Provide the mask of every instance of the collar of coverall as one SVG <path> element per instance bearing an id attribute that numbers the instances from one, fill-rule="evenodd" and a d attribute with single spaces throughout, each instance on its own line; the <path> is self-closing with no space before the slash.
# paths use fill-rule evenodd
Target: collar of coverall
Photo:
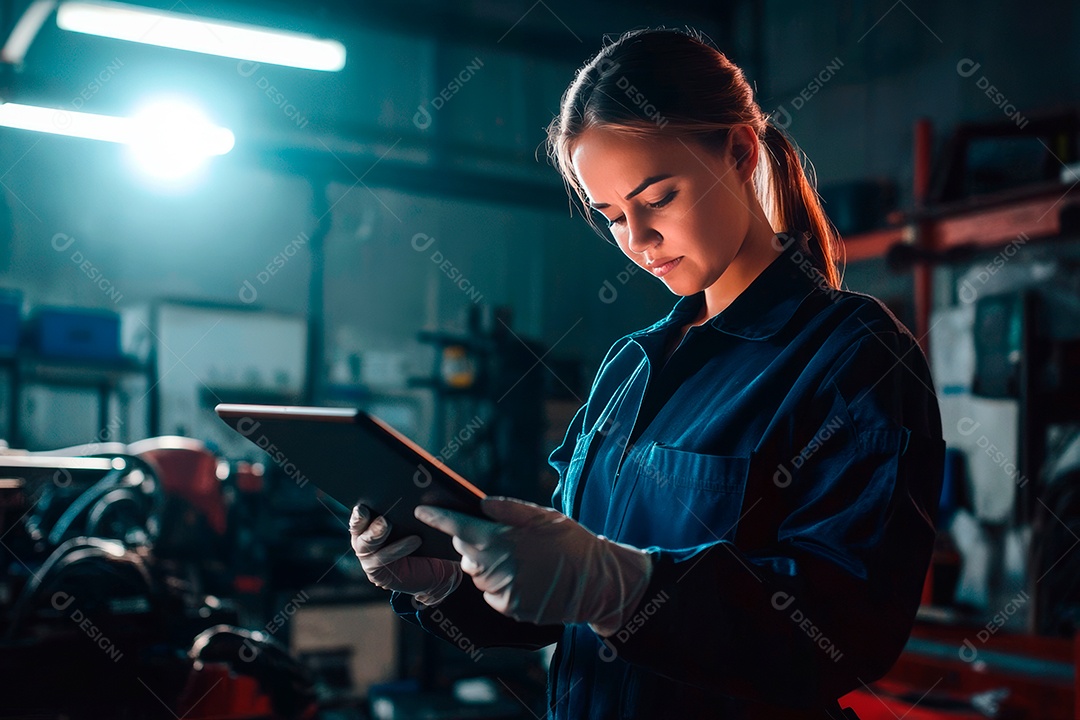
<path id="1" fill-rule="evenodd" d="M 763 340 L 772 337 L 788 323 L 801 303 L 817 289 L 829 290 L 819 264 L 809 250 L 810 236 L 805 233 L 793 235 L 780 232 L 776 234 L 775 243 L 782 248 L 781 254 L 774 259 L 729 306 L 712 318 L 707 324 L 719 331 L 750 340 Z M 698 315 L 705 297 L 702 291 L 693 295 L 681 297 L 667 317 L 652 326 L 629 335 L 635 337 L 663 332 L 674 324 L 685 324 Z"/>

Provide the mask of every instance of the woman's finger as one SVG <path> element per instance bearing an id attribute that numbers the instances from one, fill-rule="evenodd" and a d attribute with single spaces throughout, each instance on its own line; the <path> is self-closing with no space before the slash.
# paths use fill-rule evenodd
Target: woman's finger
<path id="1" fill-rule="evenodd" d="M 556 514 L 554 510 L 529 502 L 511 497 L 489 496 L 482 501 L 482 511 L 491 519 L 498 523 L 514 526 L 522 526 L 535 521 L 548 519 Z"/>
<path id="2" fill-rule="evenodd" d="M 358 504 L 353 507 L 349 522 L 349 528 L 350 532 L 354 537 L 365 531 L 370 524 L 371 514 L 370 510 L 364 506 Z"/>
<path id="3" fill-rule="evenodd" d="M 352 536 L 354 548 L 363 548 L 357 552 L 371 553 L 385 542 L 392 526 L 382 515 L 374 519 L 363 532 Z"/>
<path id="4" fill-rule="evenodd" d="M 481 518 L 476 517 L 459 512 L 431 506 L 418 506 L 414 512 L 414 516 L 422 522 L 449 535 L 458 536 L 470 544 L 482 549 L 495 537 L 502 533 L 506 526 Z"/>
<path id="5" fill-rule="evenodd" d="M 468 558 L 473 561 L 481 554 L 482 550 L 479 548 L 466 542 L 459 536 L 456 535 L 452 537 L 452 545 L 455 551 L 459 553 L 464 558 Z"/>
<path id="6" fill-rule="evenodd" d="M 412 535 L 395 542 L 387 546 L 375 548 L 374 552 L 364 553 L 361 559 L 362 564 L 366 570 L 383 567 L 414 552 L 421 544 L 421 540 L 417 535 Z"/>

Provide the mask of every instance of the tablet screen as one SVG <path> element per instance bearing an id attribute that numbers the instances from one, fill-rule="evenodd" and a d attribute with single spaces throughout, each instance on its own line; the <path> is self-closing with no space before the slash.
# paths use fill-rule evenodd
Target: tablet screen
<path id="1" fill-rule="evenodd" d="M 484 494 L 413 441 L 374 416 L 356 408 L 334 408 L 220 404 L 214 410 L 226 423 L 269 456 L 269 461 L 277 465 L 285 476 L 300 486 L 319 490 L 348 509 L 359 502 L 387 518 L 392 526 L 390 542 L 412 534 L 421 536 L 422 544 L 414 555 L 459 560 L 461 556 L 453 549 L 450 537 L 413 518 L 413 509 L 420 504 L 439 506 L 481 516 L 480 502 Z"/>

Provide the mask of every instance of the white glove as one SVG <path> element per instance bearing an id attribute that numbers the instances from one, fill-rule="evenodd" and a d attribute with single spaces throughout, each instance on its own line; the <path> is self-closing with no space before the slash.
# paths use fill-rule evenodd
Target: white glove
<path id="1" fill-rule="evenodd" d="M 405 537 L 388 546 L 383 547 L 392 525 L 382 515 L 371 520 L 371 510 L 365 506 L 358 505 L 353 508 L 349 525 L 352 546 L 369 580 L 378 587 L 414 595 L 417 601 L 426 605 L 436 605 L 457 588 L 462 578 L 462 569 L 460 563 L 449 560 L 424 557 L 406 557 L 420 546 L 421 540 L 416 534 Z"/>
<path id="2" fill-rule="evenodd" d="M 469 575 L 490 606 L 513 619 L 539 624 L 589 623 L 599 635 L 610 636 L 623 626 L 639 603 L 652 575 L 652 558 L 644 551 L 598 536 L 556 510 L 512 498 L 488 497 L 481 503 L 488 520 L 429 506 L 416 507 L 415 516 L 430 526 L 452 535 L 454 548 L 462 554 L 461 568 Z"/>

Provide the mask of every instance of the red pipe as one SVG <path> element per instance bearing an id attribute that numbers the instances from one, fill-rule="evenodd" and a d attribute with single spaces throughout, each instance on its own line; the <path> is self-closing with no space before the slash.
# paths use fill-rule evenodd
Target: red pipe
<path id="1" fill-rule="evenodd" d="M 925 209 L 929 193 L 932 144 L 932 124 L 928 118 L 921 118 L 916 121 L 914 128 L 914 160 L 913 183 L 914 204 L 917 211 Z M 919 263 L 914 264 L 913 274 L 914 294 L 914 307 L 916 323 L 916 336 L 922 350 L 929 358 L 929 319 L 932 300 L 932 269 L 929 263 Z M 915 241 L 918 247 L 929 249 L 932 245 L 932 223 L 920 219 L 915 228 Z M 934 565 L 932 560 L 926 574 L 920 603 L 928 605 L 932 603 L 933 595 L 933 573 Z"/>
<path id="2" fill-rule="evenodd" d="M 914 161 L 913 184 L 915 209 L 922 210 L 927 205 L 929 191 L 933 137 L 932 122 L 927 118 L 921 118 L 916 121 L 914 128 Z M 914 304 L 916 323 L 916 335 L 923 352 L 929 354 L 929 323 L 932 301 L 932 267 L 927 263 L 916 263 L 913 271 L 914 293 Z M 915 229 L 915 242 L 922 250 L 930 250 L 934 249 L 933 224 L 927 221 L 919 221 Z"/>

